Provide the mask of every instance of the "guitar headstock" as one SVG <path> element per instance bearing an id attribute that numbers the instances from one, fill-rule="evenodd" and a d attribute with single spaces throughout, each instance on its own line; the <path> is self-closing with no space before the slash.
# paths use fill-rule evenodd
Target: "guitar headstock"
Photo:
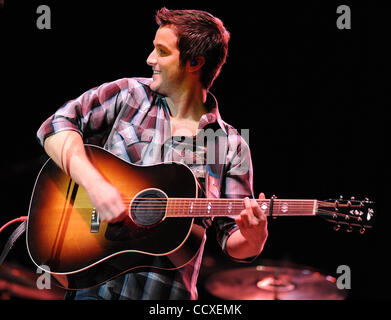
<path id="1" fill-rule="evenodd" d="M 374 219 L 375 209 L 375 203 L 367 198 L 363 200 L 357 200 L 352 197 L 350 200 L 345 200 L 341 197 L 338 199 L 329 199 L 325 201 L 318 201 L 318 207 L 317 214 L 329 221 L 334 223 L 334 230 L 337 231 L 344 229 L 348 232 L 352 232 L 356 227 L 362 235 L 368 229 L 372 228 Z"/>

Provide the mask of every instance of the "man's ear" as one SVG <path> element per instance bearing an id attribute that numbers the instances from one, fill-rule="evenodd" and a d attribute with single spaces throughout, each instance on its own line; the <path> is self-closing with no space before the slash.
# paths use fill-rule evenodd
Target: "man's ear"
<path id="1" fill-rule="evenodd" d="M 205 59 L 203 56 L 199 56 L 195 58 L 188 61 L 187 66 L 187 67 L 190 72 L 194 72 L 200 70 L 205 63 Z"/>

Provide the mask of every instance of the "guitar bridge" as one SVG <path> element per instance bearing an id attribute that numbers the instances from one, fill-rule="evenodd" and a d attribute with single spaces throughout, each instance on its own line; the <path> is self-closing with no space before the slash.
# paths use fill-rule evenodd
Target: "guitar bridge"
<path id="1" fill-rule="evenodd" d="M 99 213 L 93 208 L 91 216 L 91 225 L 90 232 L 93 233 L 98 233 L 99 231 L 100 222 L 99 219 Z"/>

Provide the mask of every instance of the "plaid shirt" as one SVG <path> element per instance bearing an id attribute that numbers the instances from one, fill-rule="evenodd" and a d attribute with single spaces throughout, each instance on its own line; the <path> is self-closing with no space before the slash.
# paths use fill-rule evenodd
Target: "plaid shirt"
<path id="1" fill-rule="evenodd" d="M 171 137 L 170 112 L 165 98 L 150 89 L 151 79 L 141 78 L 125 78 L 104 84 L 86 92 L 76 99 L 69 101 L 45 121 L 38 130 L 37 137 L 42 146 L 48 136 L 64 130 L 74 130 L 82 136 L 85 143 L 103 146 L 112 153 L 132 163 L 144 165 L 149 165 L 167 161 L 177 161 L 187 164 L 198 180 L 200 190 L 205 197 L 242 198 L 246 196 L 253 197 L 251 156 L 248 145 L 234 128 L 221 120 L 215 98 L 209 92 L 205 106 L 209 111 L 199 121 L 199 132 L 208 128 L 219 128 L 226 134 L 227 140 L 224 169 L 221 180 L 207 168 L 207 146 L 195 143 L 196 137 Z M 196 284 L 206 238 L 204 238 L 201 248 L 196 258 L 182 268 L 173 271 L 139 272 L 125 274 L 98 287 L 76 291 L 76 298 L 117 299 L 197 299 Z M 212 220 L 207 218 L 202 221 L 204 228 L 214 224 L 218 241 L 224 252 L 227 239 L 238 227 L 233 219 L 228 217 L 219 217 Z M 165 259 L 163 256 L 155 259 Z"/>

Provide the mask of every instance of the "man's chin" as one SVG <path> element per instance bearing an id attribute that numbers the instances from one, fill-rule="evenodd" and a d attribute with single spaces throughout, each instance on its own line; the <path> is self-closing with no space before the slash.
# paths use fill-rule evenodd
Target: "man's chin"
<path id="1" fill-rule="evenodd" d="M 150 84 L 150 86 L 148 86 L 152 89 L 151 90 L 161 95 L 165 96 L 164 89 L 163 91 L 160 85 L 161 84 L 154 81 Z"/>
<path id="2" fill-rule="evenodd" d="M 156 93 L 159 89 L 159 83 L 155 80 L 154 79 L 150 85 L 151 90 L 155 91 Z"/>

